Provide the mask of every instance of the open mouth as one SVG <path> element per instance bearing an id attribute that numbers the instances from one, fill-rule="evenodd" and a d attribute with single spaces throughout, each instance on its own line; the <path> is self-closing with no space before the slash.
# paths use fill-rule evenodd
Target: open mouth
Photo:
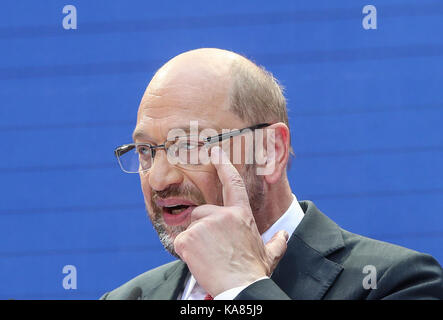
<path id="1" fill-rule="evenodd" d="M 174 205 L 176 206 L 164 207 L 165 212 L 173 215 L 177 215 L 181 213 L 190 207 L 190 205 Z"/>
<path id="2" fill-rule="evenodd" d="M 180 225 L 188 221 L 188 217 L 197 205 L 193 202 L 189 200 L 181 198 L 170 198 L 166 199 L 160 199 L 156 200 L 157 206 L 161 208 L 163 214 L 163 218 L 166 224 L 171 225 Z"/>
<path id="3" fill-rule="evenodd" d="M 163 207 L 163 218 L 166 224 L 173 226 L 180 225 L 187 222 L 188 218 L 193 210 L 196 206 L 194 205 L 176 205 L 174 206 Z"/>

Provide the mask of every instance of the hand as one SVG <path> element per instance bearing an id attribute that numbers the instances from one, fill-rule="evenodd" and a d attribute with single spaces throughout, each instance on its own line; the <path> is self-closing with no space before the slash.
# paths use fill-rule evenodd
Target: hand
<path id="1" fill-rule="evenodd" d="M 199 284 L 214 297 L 222 292 L 235 287 L 247 285 L 264 276 L 270 275 L 285 252 L 288 235 L 286 231 L 277 232 L 268 243 L 264 245 L 257 228 L 243 180 L 238 172 L 222 149 L 214 146 L 211 153 L 211 160 L 215 167 L 223 189 L 223 200 L 224 206 L 208 205 L 202 205 L 195 208 L 191 214 L 191 223 L 188 228 L 177 236 L 174 242 L 175 251 L 187 265 Z"/>

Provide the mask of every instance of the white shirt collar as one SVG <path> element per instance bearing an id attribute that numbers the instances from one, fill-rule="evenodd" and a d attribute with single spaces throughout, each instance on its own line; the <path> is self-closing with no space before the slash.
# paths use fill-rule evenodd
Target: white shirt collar
<path id="1" fill-rule="evenodd" d="M 283 230 L 287 231 L 290 237 L 292 235 L 296 228 L 304 217 L 304 213 L 298 202 L 296 197 L 293 193 L 293 200 L 291 204 L 285 213 L 267 230 L 261 235 L 263 242 L 266 243 L 269 241 L 276 232 Z M 204 289 L 197 284 L 195 279 L 192 274 L 188 278 L 187 283 L 183 292 L 181 299 L 184 300 L 201 300 L 205 297 L 206 293 Z"/>
<path id="2" fill-rule="evenodd" d="M 276 232 L 283 230 L 287 231 L 290 237 L 296 228 L 304 217 L 304 213 L 297 200 L 296 196 L 293 193 L 293 200 L 291 204 L 285 213 L 267 230 L 261 235 L 262 239 L 265 244 L 271 239 Z"/>

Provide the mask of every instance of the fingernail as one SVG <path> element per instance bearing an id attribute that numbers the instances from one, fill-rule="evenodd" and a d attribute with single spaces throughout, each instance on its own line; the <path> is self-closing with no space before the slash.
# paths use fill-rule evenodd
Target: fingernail
<path id="1" fill-rule="evenodd" d="M 289 235 L 287 231 L 283 230 L 283 234 L 286 240 L 287 242 L 289 238 Z"/>

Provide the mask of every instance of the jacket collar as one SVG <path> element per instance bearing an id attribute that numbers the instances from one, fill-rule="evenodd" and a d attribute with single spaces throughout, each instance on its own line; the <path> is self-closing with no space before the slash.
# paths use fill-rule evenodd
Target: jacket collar
<path id="1" fill-rule="evenodd" d="M 181 260 L 177 260 L 174 267 L 173 265 L 164 275 L 164 280 L 160 282 L 156 288 L 149 290 L 150 293 L 149 296 L 144 296 L 143 299 L 158 300 L 176 300 L 181 291 L 183 291 L 184 286 L 186 278 L 189 272 L 187 265 Z"/>
<path id="2" fill-rule="evenodd" d="M 343 269 L 342 266 L 328 259 L 327 256 L 336 251 L 344 247 L 344 241 L 339 227 L 321 212 L 316 207 L 311 201 L 300 201 L 299 203 L 305 214 L 303 219 L 292 235 L 288 243 L 287 251 L 274 272 L 271 277 L 281 289 L 293 299 L 303 299 L 312 300 L 321 299 Z"/>

